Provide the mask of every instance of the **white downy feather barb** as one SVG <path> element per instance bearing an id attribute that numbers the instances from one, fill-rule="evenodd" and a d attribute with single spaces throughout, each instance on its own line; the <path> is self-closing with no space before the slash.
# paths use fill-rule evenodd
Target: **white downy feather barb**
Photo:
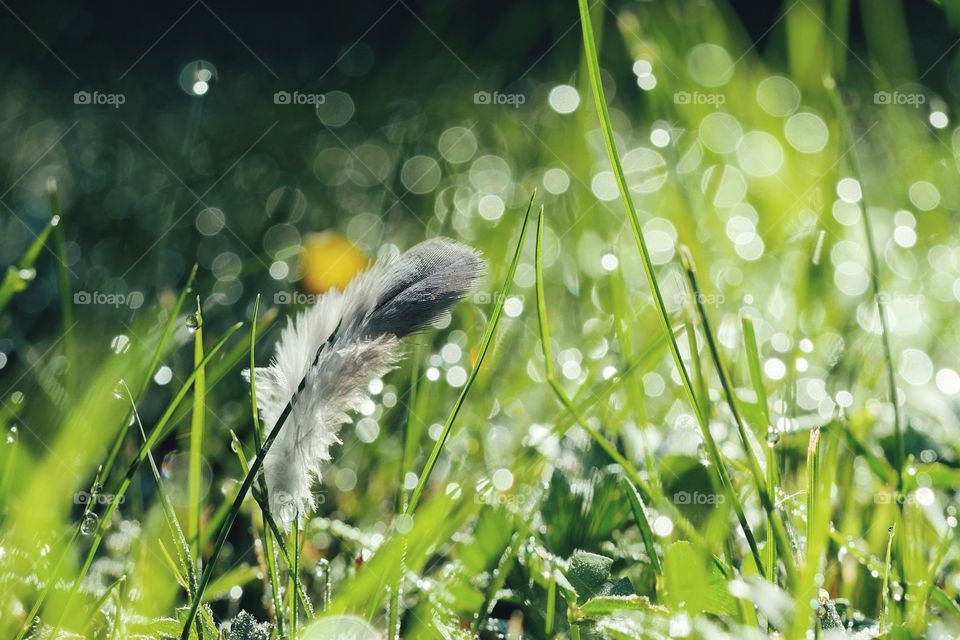
<path id="1" fill-rule="evenodd" d="M 255 368 L 254 377 L 259 413 L 269 433 L 284 413 L 289 412 L 263 462 L 270 507 L 286 529 L 297 518 L 315 510 L 312 482 L 321 480 L 323 464 L 331 459 L 331 447 L 339 442 L 338 431 L 365 398 L 368 381 L 385 374 L 401 359 L 401 339 L 430 325 L 436 318 L 463 297 L 483 275 L 483 261 L 474 249 L 441 237 L 420 243 L 392 261 L 381 260 L 353 280 L 342 292 L 334 290 L 322 295 L 314 306 L 299 313 L 283 330 L 270 366 Z M 249 381 L 249 369 L 243 374 Z"/>

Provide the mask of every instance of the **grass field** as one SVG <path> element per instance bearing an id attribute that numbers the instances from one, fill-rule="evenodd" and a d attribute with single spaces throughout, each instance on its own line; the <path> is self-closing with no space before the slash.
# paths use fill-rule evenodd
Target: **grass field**
<path id="1" fill-rule="evenodd" d="M 362 90 L 286 91 L 237 111 L 251 85 L 231 82 L 204 60 L 184 67 L 178 81 L 192 102 L 186 124 L 134 111 L 136 90 L 91 108 L 75 121 L 32 110 L 15 88 L 0 101 L 5 151 L 0 252 L 8 266 L 0 288 L 0 538 L 0 638 L 305 638 L 921 638 L 960 637 L 960 561 L 957 540 L 960 253 L 956 50 L 918 37 L 911 3 L 800 0 L 785 4 L 758 36 L 725 3 L 577 1 L 551 31 L 560 47 L 546 46 L 523 77 L 498 77 L 430 31 L 422 41 L 440 61 L 404 95 L 403 48 Z M 277 504 L 260 470 L 278 432 L 266 417 L 264 390 L 240 372 L 269 364 L 286 323 L 332 288 L 342 289 L 376 257 L 387 260 L 436 235 L 477 248 L 487 269 L 481 281 L 428 328 L 404 339 L 398 366 L 383 376 L 370 373 L 313 490 L 314 508 Z M 956 38 L 960 4 L 922 2 L 928 25 Z M 519 34 L 505 14 L 502 41 Z M 357 63 L 356 44 L 341 57 Z"/>

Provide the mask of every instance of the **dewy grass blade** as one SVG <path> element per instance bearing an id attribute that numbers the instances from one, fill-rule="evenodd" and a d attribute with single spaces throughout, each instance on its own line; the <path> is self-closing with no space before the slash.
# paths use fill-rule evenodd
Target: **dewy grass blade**
<path id="1" fill-rule="evenodd" d="M 60 222 L 60 216 L 53 215 L 45 228 L 41 231 L 23 254 L 17 263 L 8 267 L 0 285 L 0 313 L 2 313 L 14 295 L 26 288 L 35 277 L 36 273 L 34 267 L 39 254 L 52 231 Z"/>
<path id="2" fill-rule="evenodd" d="M 206 387 L 205 382 L 205 367 L 200 364 L 203 360 L 203 321 L 200 297 L 197 295 L 195 319 L 191 324 L 194 332 L 194 367 L 197 374 L 193 387 L 193 406 L 190 435 L 188 486 L 188 497 L 189 495 L 187 538 L 190 542 L 195 556 L 200 558 L 200 549 L 197 543 L 200 535 L 202 465 L 203 461 L 202 453 L 204 436 L 205 402 Z"/>
<path id="3" fill-rule="evenodd" d="M 628 188 L 615 141 L 609 113 L 602 85 L 597 49 L 587 0 L 578 0 L 588 73 L 600 122 L 600 127 L 608 155 L 623 203 L 639 250 L 644 271 L 663 330 L 667 337 L 672 357 L 690 405 L 698 421 L 704 440 L 721 483 L 735 511 L 742 530 L 758 567 L 762 567 L 762 561 L 753 531 L 746 518 L 743 506 L 729 476 L 717 445 L 711 433 L 703 410 L 699 404 L 689 375 L 683 361 L 670 321 L 643 233 L 638 215 Z"/>
<path id="4" fill-rule="evenodd" d="M 452 409 L 447 418 L 440 436 L 436 442 L 421 474 L 404 513 L 409 515 L 413 514 L 437 461 L 455 420 L 478 374 L 490 345 L 504 305 L 506 296 L 512 286 L 528 230 L 528 225 L 536 192 L 534 191 L 528 204 L 522 223 L 518 243 L 509 269 L 495 303 L 491 317 L 480 343 L 477 360 Z"/>
<path id="5" fill-rule="evenodd" d="M 187 296 L 192 290 L 199 265 L 194 264 L 187 280 L 179 295 L 175 304 L 166 321 L 160 338 L 149 367 L 139 387 L 135 396 L 137 403 L 142 398 L 159 365 L 165 351 L 166 345 L 172 335 Z M 125 428 L 133 414 L 126 414 L 123 425 L 121 425 L 103 467 L 103 477 L 108 479 L 113 466 L 120 451 L 126 432 Z"/>

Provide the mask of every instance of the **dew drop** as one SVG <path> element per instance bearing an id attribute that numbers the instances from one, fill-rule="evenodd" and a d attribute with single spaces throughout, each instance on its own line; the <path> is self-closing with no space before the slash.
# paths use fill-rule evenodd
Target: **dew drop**
<path id="1" fill-rule="evenodd" d="M 772 427 L 768 429 L 766 438 L 767 444 L 771 447 L 775 447 L 779 443 L 781 436 L 781 432 L 777 429 Z"/>
<path id="2" fill-rule="evenodd" d="M 18 429 L 16 426 L 12 426 L 9 430 L 7 434 L 6 441 L 9 444 L 14 444 L 18 439 Z"/>
<path id="3" fill-rule="evenodd" d="M 94 512 L 86 512 L 83 517 L 80 526 L 80 530 L 83 535 L 91 535 L 98 529 L 99 523 L 99 518 Z"/>
<path id="4" fill-rule="evenodd" d="M 130 341 L 129 337 L 123 334 L 117 334 L 111 341 L 110 345 L 115 354 L 122 354 L 129 350 L 130 346 Z"/>
<path id="5" fill-rule="evenodd" d="M 191 333 L 195 332 L 200 325 L 200 320 L 196 313 L 191 313 L 186 316 L 185 322 L 186 326 Z"/>

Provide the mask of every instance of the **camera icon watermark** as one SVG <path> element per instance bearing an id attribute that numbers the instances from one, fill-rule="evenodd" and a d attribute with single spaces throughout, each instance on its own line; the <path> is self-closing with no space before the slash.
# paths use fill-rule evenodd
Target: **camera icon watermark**
<path id="1" fill-rule="evenodd" d="M 526 96 L 521 93 L 503 93 L 496 91 L 492 92 L 484 91 L 479 91 L 474 93 L 473 100 L 475 105 L 513 106 L 511 107 L 518 108 L 526 103 Z"/>
<path id="2" fill-rule="evenodd" d="M 315 107 L 325 103 L 326 96 L 322 93 L 304 93 L 297 91 L 290 92 L 281 90 L 274 93 L 273 98 L 274 105 L 310 105 Z"/>
<path id="3" fill-rule="evenodd" d="M 81 290 L 74 293 L 73 298 L 74 305 L 87 305 L 110 306 L 116 308 L 127 307 L 133 310 L 138 309 L 144 304 L 144 295 L 139 291 L 134 291 L 127 293 L 105 293 L 97 291 L 90 292 Z"/>
<path id="4" fill-rule="evenodd" d="M 674 93 L 673 98 L 675 104 L 680 105 L 704 105 L 718 107 L 722 105 L 726 102 L 726 98 L 724 94 L 720 93 L 711 93 L 696 91 L 692 92 L 684 91 L 679 91 Z"/>
<path id="5" fill-rule="evenodd" d="M 926 96 L 922 93 L 909 93 L 897 91 L 890 92 L 884 91 L 878 91 L 874 93 L 874 104 L 881 105 L 891 105 L 912 106 L 917 108 L 926 103 Z"/>
<path id="6" fill-rule="evenodd" d="M 126 102 L 126 98 L 124 94 L 120 93 L 104 93 L 97 91 L 90 92 L 86 91 L 79 91 L 74 93 L 73 98 L 74 104 L 79 105 L 106 106 L 111 106 L 117 109 Z"/>

